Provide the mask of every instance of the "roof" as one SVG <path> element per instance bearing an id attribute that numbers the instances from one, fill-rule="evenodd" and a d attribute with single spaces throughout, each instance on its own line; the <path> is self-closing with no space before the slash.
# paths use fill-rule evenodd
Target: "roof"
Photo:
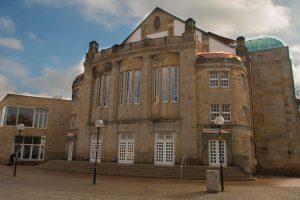
<path id="1" fill-rule="evenodd" d="M 262 37 L 264 38 L 259 38 L 251 40 L 247 40 L 245 43 L 246 47 L 247 47 L 249 52 L 261 51 L 262 50 L 267 50 L 271 49 L 284 47 L 284 44 L 279 40 L 274 38 L 268 37 Z"/>
<path id="2" fill-rule="evenodd" d="M 181 23 L 185 23 L 185 21 L 174 15 L 158 7 L 156 7 L 149 15 L 145 17 L 145 18 L 131 33 L 121 44 L 124 44 L 134 33 L 145 21 L 151 14 L 158 10 L 164 12 L 173 17 L 177 20 L 183 22 Z M 223 43 L 227 44 L 227 45 L 235 42 L 236 41 L 229 38 L 224 37 L 211 32 L 206 32 L 202 30 L 201 29 L 196 27 L 197 30 L 203 33 L 205 33 L 213 37 Z"/>
<path id="3" fill-rule="evenodd" d="M 232 54 L 228 52 L 207 52 L 203 53 L 200 53 L 196 56 L 203 58 L 235 58 L 239 60 L 240 62 L 241 60 L 241 58 L 239 56 Z"/>

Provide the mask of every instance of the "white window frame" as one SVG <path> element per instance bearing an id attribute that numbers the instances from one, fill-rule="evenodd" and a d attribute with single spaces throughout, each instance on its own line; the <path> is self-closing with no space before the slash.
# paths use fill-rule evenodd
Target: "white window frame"
<path id="1" fill-rule="evenodd" d="M 210 115 L 211 121 L 214 121 L 216 117 L 220 115 L 220 105 L 218 104 L 211 104 L 210 107 Z"/>
<path id="2" fill-rule="evenodd" d="M 215 87 L 219 87 L 219 72 L 217 71 L 210 71 L 209 74 L 209 83 L 210 87 L 215 88 Z"/>
<path id="3" fill-rule="evenodd" d="M 132 71 L 126 71 L 126 104 L 131 104 L 131 93 L 132 77 Z"/>
<path id="4" fill-rule="evenodd" d="M 135 134 L 132 132 L 125 132 L 123 133 L 119 133 L 119 138 L 118 155 L 118 163 L 123 163 L 132 164 L 134 163 L 135 145 Z M 125 149 L 122 149 L 121 148 L 121 146 L 125 147 Z M 122 150 L 125 152 L 121 152 L 121 150 Z"/>
<path id="5" fill-rule="evenodd" d="M 77 116 L 78 115 L 74 114 L 72 115 L 71 116 L 71 128 L 76 128 L 77 126 L 77 118 L 76 120 Z"/>
<path id="6" fill-rule="evenodd" d="M 154 103 L 158 103 L 160 98 L 160 69 L 159 67 L 155 67 L 153 70 L 153 94 L 154 100 L 153 98 Z"/>
<path id="7" fill-rule="evenodd" d="M 35 108 L 34 121 L 34 126 L 33 124 L 34 128 L 44 129 L 47 129 L 48 123 L 48 111 L 47 109 Z M 40 123 L 41 121 L 42 125 Z M 44 124 L 45 126 L 45 127 L 43 126 Z M 42 117 L 42 122 L 41 120 Z M 37 121 L 37 124 L 35 124 L 36 123 Z"/>
<path id="8" fill-rule="evenodd" d="M 125 73 L 124 71 L 120 73 L 120 105 L 123 105 L 124 103 L 124 96 L 125 90 L 124 92 L 125 86 L 124 88 L 125 83 L 124 85 L 125 77 Z"/>
<path id="9" fill-rule="evenodd" d="M 23 140 L 23 142 L 19 144 L 20 150 L 19 148 L 20 157 L 17 158 L 20 160 L 24 160 L 28 161 L 33 160 L 31 161 L 40 160 L 44 160 L 45 156 L 45 143 L 46 137 L 44 136 L 22 136 Z M 41 139 L 41 143 L 39 144 L 32 144 L 34 143 L 28 144 L 30 143 L 24 143 L 24 138 L 27 137 L 40 137 Z M 39 147 L 39 150 L 38 159 L 32 159 L 32 154 L 34 145 Z M 30 146 L 30 154 L 29 158 L 23 158 L 24 156 L 24 146 Z M 13 151 L 15 151 L 16 150 L 14 149 L 18 147 L 18 143 L 16 141 L 16 135 L 14 142 L 14 146 Z M 15 153 L 17 153 L 16 151 Z"/>
<path id="10" fill-rule="evenodd" d="M 134 104 L 140 104 L 141 88 L 141 70 L 134 70 Z"/>
<path id="11" fill-rule="evenodd" d="M 162 93 L 162 102 L 168 102 L 169 100 L 169 68 L 168 66 L 164 66 L 163 68 L 162 66 L 162 91 L 161 89 Z"/>
<path id="12" fill-rule="evenodd" d="M 223 104 L 222 107 L 222 117 L 223 117 L 225 122 L 230 122 L 231 120 L 231 105 L 229 104 Z"/>
<path id="13" fill-rule="evenodd" d="M 104 90 L 105 88 L 104 92 L 103 105 L 104 107 L 108 107 L 109 106 L 109 102 L 110 88 L 110 74 L 108 74 L 104 76 L 105 79 Z"/>
<path id="14" fill-rule="evenodd" d="M 102 94 L 102 84 L 103 76 L 101 75 L 97 77 L 98 81 L 97 84 L 98 82 L 97 87 L 97 98 L 96 103 L 97 107 L 101 107 L 102 101 L 101 103 L 102 97 L 101 98 Z"/>
<path id="15" fill-rule="evenodd" d="M 178 102 L 178 76 L 179 78 L 178 73 L 178 66 L 172 66 L 171 69 L 171 101 L 174 102 Z"/>
<path id="16" fill-rule="evenodd" d="M 155 158 L 154 163 L 156 165 L 175 165 L 175 155 L 176 151 L 175 140 L 175 132 L 155 132 L 155 141 L 154 160 Z M 172 144 L 172 149 L 173 153 L 172 157 L 172 161 L 167 161 L 168 151 L 168 150 L 170 151 L 172 150 L 168 149 L 168 145 L 169 145 Z M 158 148 L 162 148 L 160 153 L 162 153 L 162 155 L 159 155 L 163 157 L 158 157 L 158 153 Z M 160 147 L 158 146 L 159 144 L 160 146 Z M 160 160 L 161 159 L 163 160 Z"/>
<path id="17" fill-rule="evenodd" d="M 221 87 L 229 87 L 230 82 L 229 81 L 229 71 L 221 71 L 220 74 L 220 83 Z"/>

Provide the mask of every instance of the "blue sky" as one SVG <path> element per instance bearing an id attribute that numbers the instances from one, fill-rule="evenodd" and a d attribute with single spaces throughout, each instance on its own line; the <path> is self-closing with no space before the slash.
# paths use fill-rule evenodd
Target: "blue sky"
<path id="1" fill-rule="evenodd" d="M 157 6 L 185 20 L 190 17 L 195 18 L 197 27 L 228 37 L 235 38 L 240 35 L 244 35 L 248 39 L 264 36 L 271 36 L 281 39 L 286 45 L 290 46 L 290 50 L 293 57 L 295 83 L 300 85 L 300 39 L 298 35 L 300 28 L 300 16 L 297 9 L 300 5 L 299 1 L 295 0 L 286 1 L 282 0 L 233 0 L 226 3 L 222 0 L 199 1 L 165 0 L 160 2 L 156 0 L 24 0 L 2 1 L 0 3 L 0 98 L 7 93 L 31 94 L 50 97 L 60 93 L 65 98 L 70 98 L 72 80 L 83 71 L 82 63 L 90 41 L 95 40 L 100 44 L 100 48 L 106 48 L 123 41 L 140 22 L 143 18 Z"/>

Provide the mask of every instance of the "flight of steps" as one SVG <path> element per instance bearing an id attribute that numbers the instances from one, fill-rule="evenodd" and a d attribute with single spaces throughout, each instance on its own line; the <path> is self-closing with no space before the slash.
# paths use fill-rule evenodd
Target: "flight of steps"
<path id="1" fill-rule="evenodd" d="M 180 179 L 180 173 L 181 169 L 179 165 L 173 166 L 160 166 L 148 164 L 129 164 L 107 163 L 98 163 L 97 168 L 97 174 L 108 175 L 132 176 L 139 177 L 171 178 Z M 92 173 L 94 164 L 87 161 L 77 161 L 55 160 L 50 160 L 46 162 L 39 165 L 38 168 L 43 169 L 61 171 L 75 172 L 88 173 Z M 182 179 L 205 180 L 206 178 L 206 170 L 218 170 L 218 167 L 200 166 L 191 166 L 187 165 L 182 168 Z M 256 180 L 252 176 L 246 175 L 240 168 L 236 167 L 224 167 L 224 176 L 225 180 Z"/>

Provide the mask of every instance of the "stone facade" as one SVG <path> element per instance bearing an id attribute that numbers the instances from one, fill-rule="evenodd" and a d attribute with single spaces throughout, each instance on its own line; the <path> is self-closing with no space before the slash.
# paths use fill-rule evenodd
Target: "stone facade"
<path id="1" fill-rule="evenodd" d="M 41 138 L 39 137 L 45 138 L 44 145 L 43 155 L 41 155 L 41 159 L 31 159 L 29 158 L 23 160 L 39 161 L 51 159 L 65 159 L 65 150 L 64 146 L 66 141 L 67 126 L 69 128 L 70 118 L 71 101 L 67 100 L 46 98 L 27 96 L 20 95 L 8 94 L 0 101 L 1 122 L 0 131 L 0 163 L 6 162 L 10 155 L 14 150 L 15 136 L 19 135 L 15 125 L 5 125 L 4 118 L 6 114 L 4 113 L 8 106 L 14 107 L 40 109 L 47 110 L 48 114 L 48 119 L 43 119 L 47 121 L 45 128 L 38 128 L 34 127 L 35 125 L 31 127 L 27 127 L 21 132 L 21 136 L 26 136 L 28 140 L 33 137 Z M 28 149 L 28 156 L 33 154 L 32 151 L 34 151 L 30 145 L 27 145 Z M 37 145 L 41 145 L 38 142 Z"/>
<path id="2" fill-rule="evenodd" d="M 191 19 L 183 21 L 158 8 L 152 12 L 122 44 L 98 51 L 98 43 L 94 41 L 90 43 L 90 47 L 84 63 L 84 74 L 80 75 L 73 83 L 73 92 L 77 94 L 72 104 L 72 114 L 76 115 L 76 126 L 68 130 L 73 133 L 69 140 L 74 142 L 73 160 L 91 160 L 92 142 L 95 138 L 96 129 L 94 123 L 98 119 L 102 119 L 106 125 L 100 129 L 101 135 L 100 145 L 101 151 L 101 162 L 125 162 L 120 157 L 127 155 L 130 163 L 165 164 L 180 164 L 185 155 L 188 165 L 219 165 L 213 159 L 217 159 L 218 151 L 219 132 L 212 118 L 212 107 L 217 107 L 219 113 L 227 113 L 227 120 L 222 128 L 221 140 L 226 144 L 225 158 L 227 166 L 239 166 L 249 173 L 254 169 L 256 163 L 253 132 L 251 118 L 250 90 L 248 69 L 241 58 L 231 53 L 215 52 L 211 51 L 224 48 L 231 51 L 236 49 L 227 43 L 235 41 L 205 32 L 195 27 L 195 21 Z M 135 103 L 136 84 L 135 80 L 136 72 L 140 73 L 139 102 Z M 218 74 L 218 87 L 213 87 L 210 82 L 211 72 Z M 171 155 L 172 162 L 160 162 L 158 157 L 164 153 L 162 160 Z M 173 67 L 178 68 L 178 80 L 174 82 Z M 180 27 L 175 24 L 176 20 L 183 24 L 182 34 L 178 35 Z M 165 72 L 170 75 L 167 79 L 163 79 Z M 109 78 L 109 88 L 104 85 Z M 164 92 L 164 84 L 168 84 Z M 156 84 L 156 75 L 159 80 Z M 173 89 L 176 83 L 177 89 Z M 108 97 L 109 103 L 105 103 Z M 174 93 L 178 94 L 175 99 Z M 170 138 L 165 140 L 161 138 Z M 167 94 L 166 98 L 163 93 Z M 154 35 L 158 35 L 157 39 Z"/>

